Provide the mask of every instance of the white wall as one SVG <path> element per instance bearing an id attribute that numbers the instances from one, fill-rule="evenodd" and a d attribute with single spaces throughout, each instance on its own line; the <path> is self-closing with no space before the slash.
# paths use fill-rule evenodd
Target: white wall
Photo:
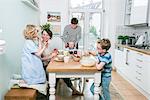
<path id="1" fill-rule="evenodd" d="M 40 0 L 40 22 L 41 24 L 45 24 L 47 21 L 47 14 L 48 10 L 50 12 L 60 12 L 61 14 L 61 32 L 63 32 L 63 30 L 66 24 L 67 25 L 69 23 L 68 18 L 69 18 L 68 13 L 68 0 Z"/>
<path id="2" fill-rule="evenodd" d="M 104 20 L 105 18 L 104 25 L 104 32 L 103 36 L 110 39 L 111 41 L 112 46 L 111 47 L 110 51 L 112 55 L 113 58 L 114 56 L 115 40 L 116 31 L 116 27 L 119 25 L 124 25 L 124 20 L 125 4 L 125 0 L 104 0 L 104 7 L 105 11 L 104 16 L 105 17 Z"/>
<path id="3" fill-rule="evenodd" d="M 20 73 L 21 66 L 21 62 L 20 60 L 23 43 L 24 40 L 22 32 L 26 24 L 30 23 L 33 24 L 39 24 L 39 13 L 22 3 L 21 0 L 0 0 L 0 26 L 3 30 L 3 31 L 0 36 L 1 36 L 0 39 L 5 39 L 7 44 L 6 53 L 2 55 L 0 55 L 0 100 L 3 100 L 4 95 L 8 90 L 8 84 L 9 80 L 13 73 Z"/>
<path id="4" fill-rule="evenodd" d="M 67 19 L 69 19 L 68 10 L 68 0 L 40 0 L 40 22 L 41 24 L 45 24 L 47 21 L 47 12 L 60 12 L 61 14 L 61 34 L 60 32 L 61 36 L 63 33 L 64 27 L 71 22 Z M 52 39 L 50 46 L 52 49 L 55 48 L 61 49 L 65 46 L 63 46 L 63 42 L 60 38 L 59 36 L 54 36 Z"/>

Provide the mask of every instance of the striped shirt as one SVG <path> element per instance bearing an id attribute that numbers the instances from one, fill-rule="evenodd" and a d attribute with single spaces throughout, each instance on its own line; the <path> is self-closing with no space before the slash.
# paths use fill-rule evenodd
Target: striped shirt
<path id="1" fill-rule="evenodd" d="M 107 52 L 106 54 L 102 56 L 99 54 L 97 54 L 97 57 L 99 61 L 99 63 L 102 62 L 106 63 L 105 64 L 102 71 L 102 77 L 111 77 L 112 65 L 111 66 L 112 62 L 112 59 L 110 53 Z"/>
<path id="2" fill-rule="evenodd" d="M 71 42 L 78 43 L 81 38 L 81 27 L 80 26 L 76 26 L 78 27 L 74 29 L 70 27 L 72 26 L 71 25 L 67 25 L 64 29 L 63 36 L 62 38 L 65 43 Z"/>

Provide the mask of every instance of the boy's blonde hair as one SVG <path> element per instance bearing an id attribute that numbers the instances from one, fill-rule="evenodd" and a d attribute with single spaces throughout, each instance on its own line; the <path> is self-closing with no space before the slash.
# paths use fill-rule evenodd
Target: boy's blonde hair
<path id="1" fill-rule="evenodd" d="M 35 34 L 37 34 L 36 31 L 37 30 L 35 25 L 30 24 L 26 25 L 26 30 L 25 28 L 23 32 L 25 39 L 29 39 L 32 40 L 33 39 Z"/>
<path id="2" fill-rule="evenodd" d="M 111 46 L 110 40 L 108 39 L 101 39 L 100 41 L 100 38 L 97 42 L 97 44 L 100 44 L 102 49 L 106 49 L 107 52 Z"/>

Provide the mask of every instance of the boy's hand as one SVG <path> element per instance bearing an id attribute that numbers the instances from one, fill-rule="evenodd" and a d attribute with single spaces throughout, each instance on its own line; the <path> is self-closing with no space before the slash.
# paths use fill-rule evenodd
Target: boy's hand
<path id="1" fill-rule="evenodd" d="M 87 56 L 91 55 L 90 54 L 89 51 L 84 51 L 84 55 Z"/>
<path id="2" fill-rule="evenodd" d="M 102 70 L 105 64 L 104 62 L 99 62 L 101 63 L 96 63 L 96 67 L 98 70 Z"/>

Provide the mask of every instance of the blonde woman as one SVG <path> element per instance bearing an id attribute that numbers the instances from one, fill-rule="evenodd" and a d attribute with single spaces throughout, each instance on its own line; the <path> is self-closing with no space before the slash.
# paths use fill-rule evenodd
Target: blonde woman
<path id="1" fill-rule="evenodd" d="M 26 39 L 25 42 L 22 52 L 22 59 L 21 57 L 22 65 L 22 77 L 23 79 L 28 85 L 32 85 L 41 84 L 46 82 L 46 77 L 45 73 L 41 59 L 41 55 L 45 49 L 47 44 L 47 42 L 45 42 L 43 46 L 41 46 L 41 42 L 39 38 L 38 40 L 38 34 L 37 30 L 38 31 L 35 25 L 27 25 L 25 29 L 24 30 L 24 38 Z"/>

